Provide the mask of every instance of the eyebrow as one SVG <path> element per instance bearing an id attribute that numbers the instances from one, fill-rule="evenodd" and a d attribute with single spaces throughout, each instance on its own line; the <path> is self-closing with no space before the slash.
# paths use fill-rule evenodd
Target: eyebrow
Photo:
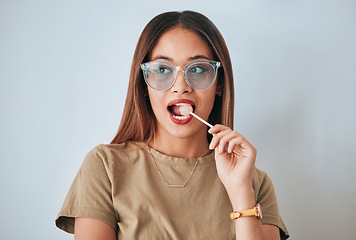
<path id="1" fill-rule="evenodd" d="M 203 59 L 210 60 L 207 56 L 203 55 L 196 55 L 194 56 L 189 58 L 188 60 L 193 61 L 191 60 Z"/>
<path id="2" fill-rule="evenodd" d="M 151 61 L 161 60 L 165 60 L 173 62 L 173 59 L 167 56 L 162 55 L 158 55 L 154 57 Z M 194 55 L 196 56 L 189 57 L 188 60 L 191 61 L 199 59 L 203 59 L 210 60 L 207 56 L 203 55 Z"/>
<path id="3" fill-rule="evenodd" d="M 163 55 L 158 55 L 154 57 L 151 61 L 160 60 L 174 61 L 173 60 L 173 59 Z"/>

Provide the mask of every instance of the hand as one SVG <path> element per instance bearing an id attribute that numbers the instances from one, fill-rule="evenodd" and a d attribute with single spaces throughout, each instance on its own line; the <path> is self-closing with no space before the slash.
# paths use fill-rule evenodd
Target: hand
<path id="1" fill-rule="evenodd" d="M 209 133 L 214 135 L 209 147 L 211 149 L 215 149 L 215 156 L 217 171 L 219 176 L 227 191 L 235 189 L 238 187 L 252 188 L 252 173 L 255 166 L 255 163 L 257 151 L 242 135 L 228 127 L 217 124 L 209 130 Z"/>

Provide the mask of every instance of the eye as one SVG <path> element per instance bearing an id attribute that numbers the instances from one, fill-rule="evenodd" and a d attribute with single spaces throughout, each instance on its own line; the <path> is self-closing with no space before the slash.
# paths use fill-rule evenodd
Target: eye
<path id="1" fill-rule="evenodd" d="M 195 74 L 201 74 L 207 71 L 208 71 L 208 69 L 202 66 L 193 66 L 189 68 L 189 72 Z"/>
<path id="2" fill-rule="evenodd" d="M 172 69 L 166 66 L 162 66 L 163 65 L 159 66 L 156 66 L 154 70 L 153 70 L 156 74 L 160 74 L 163 75 L 168 74 L 172 72 Z"/>
<path id="3" fill-rule="evenodd" d="M 160 73 L 165 73 L 169 72 L 169 69 L 165 67 L 160 67 L 159 70 Z"/>

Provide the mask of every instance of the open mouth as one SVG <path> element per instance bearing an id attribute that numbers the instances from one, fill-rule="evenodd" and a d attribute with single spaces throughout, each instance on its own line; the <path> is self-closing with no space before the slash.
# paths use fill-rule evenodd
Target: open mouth
<path id="1" fill-rule="evenodd" d="M 167 108 L 173 118 L 180 121 L 186 120 L 192 117 L 191 116 L 191 115 L 186 113 L 186 111 L 187 107 L 194 110 L 193 111 L 194 113 L 195 106 L 191 104 L 187 103 L 177 103 L 175 104 L 169 105 Z"/>

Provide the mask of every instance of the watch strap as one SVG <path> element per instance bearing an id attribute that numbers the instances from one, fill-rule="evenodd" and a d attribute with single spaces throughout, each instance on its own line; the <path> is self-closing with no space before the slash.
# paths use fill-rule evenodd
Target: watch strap
<path id="1" fill-rule="evenodd" d="M 235 211 L 230 214 L 230 218 L 233 220 L 237 219 L 241 217 L 256 216 L 258 220 L 259 219 L 262 219 L 262 215 L 261 211 L 260 206 L 258 203 L 254 208 L 242 211 Z"/>

